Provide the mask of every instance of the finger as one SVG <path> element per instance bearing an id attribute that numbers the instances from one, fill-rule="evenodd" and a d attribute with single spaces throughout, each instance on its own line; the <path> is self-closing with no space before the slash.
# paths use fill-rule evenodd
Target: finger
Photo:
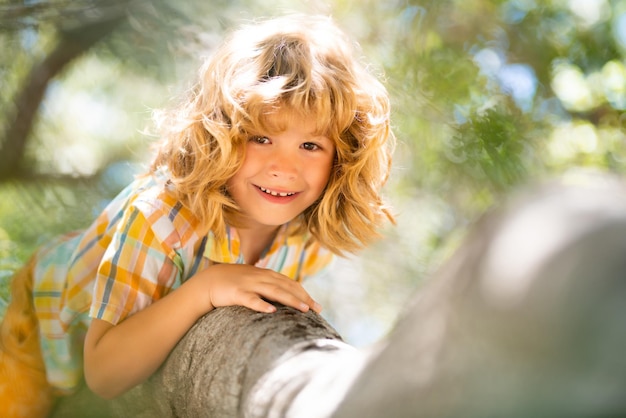
<path id="1" fill-rule="evenodd" d="M 295 292 L 291 289 L 284 287 L 280 284 L 267 284 L 258 290 L 259 294 L 266 299 L 280 303 L 286 306 L 292 307 L 306 313 L 310 309 L 312 304 L 314 303 L 310 297 L 303 297 L 299 295 L 303 292 Z M 305 301 L 305 300 L 310 301 L 311 305 Z"/>
<path id="2" fill-rule="evenodd" d="M 299 282 L 295 282 L 291 279 L 288 279 L 290 284 L 290 291 L 305 304 L 311 309 L 318 313 L 320 313 L 322 309 L 322 306 L 310 296 L 310 295 L 302 286 Z"/>
<path id="3" fill-rule="evenodd" d="M 276 311 L 276 307 L 270 303 L 264 300 L 256 294 L 248 294 L 244 301 L 242 301 L 242 305 L 258 312 L 267 313 L 272 313 Z"/>
<path id="4" fill-rule="evenodd" d="M 316 301 L 303 289 L 302 290 L 304 293 L 304 297 L 301 297 L 304 303 L 308 305 L 309 307 L 317 313 L 320 313 L 322 309 L 322 306 Z"/>
<path id="5" fill-rule="evenodd" d="M 300 283 L 288 277 L 276 272 L 271 272 L 271 279 L 264 283 L 272 285 L 271 284 L 276 285 L 280 287 L 284 287 L 287 291 L 293 294 L 308 306 L 316 312 L 320 313 L 323 307 L 313 299 Z"/>
<path id="6" fill-rule="evenodd" d="M 314 301 L 312 305 L 311 304 L 311 309 L 317 313 L 320 314 L 323 308 L 318 302 Z"/>

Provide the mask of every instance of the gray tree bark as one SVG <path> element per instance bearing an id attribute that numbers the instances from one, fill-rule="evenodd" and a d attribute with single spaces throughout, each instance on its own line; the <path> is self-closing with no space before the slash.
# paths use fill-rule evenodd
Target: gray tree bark
<path id="1" fill-rule="evenodd" d="M 342 342 L 338 334 L 319 316 L 282 307 L 276 314 L 261 314 L 239 307 L 218 309 L 201 319 L 175 349 L 161 370 L 149 381 L 103 407 L 104 416 L 141 417 L 289 417 L 293 418 L 442 417 L 626 417 L 626 224 L 626 190 L 622 183 L 602 179 L 583 186 L 550 186 L 521 197 L 483 219 L 443 268 L 418 291 L 388 337 L 369 350 L 358 351 Z M 85 393 L 62 401 L 55 417 L 96 416 L 77 413 L 80 402 L 91 402 Z"/>
<path id="2" fill-rule="evenodd" d="M 523 418 L 626 417 L 626 187 L 622 180 L 600 176 L 579 180 L 574 184 L 555 182 L 523 193 L 482 219 L 434 278 L 419 290 L 392 332 L 375 355 L 371 355 L 335 413 L 334 418 L 366 418 L 370 417 Z"/>
<path id="3" fill-rule="evenodd" d="M 270 314 L 258 313 L 243 307 L 230 307 L 216 309 L 199 320 L 175 348 L 160 370 L 146 382 L 112 401 L 101 400 L 84 387 L 74 396 L 61 399 L 53 416 L 59 418 L 86 417 L 234 417 L 242 415 L 246 396 L 254 385 L 270 368 L 291 358 L 301 358 L 304 353 L 309 366 L 300 368 L 305 374 L 292 376 L 284 393 L 295 393 L 305 383 L 314 370 L 345 356 L 362 357 L 357 350 L 343 342 L 335 330 L 320 316 L 312 312 L 305 314 L 288 307 L 280 306 L 276 313 Z M 272 404 L 274 399 L 266 399 Z"/>

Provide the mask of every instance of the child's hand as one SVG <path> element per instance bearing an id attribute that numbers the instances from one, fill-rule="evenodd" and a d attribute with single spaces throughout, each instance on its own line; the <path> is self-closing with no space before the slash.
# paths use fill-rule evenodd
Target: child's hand
<path id="1" fill-rule="evenodd" d="M 194 276 L 193 280 L 202 283 L 202 287 L 209 299 L 210 309 L 217 307 L 236 305 L 244 306 L 260 312 L 274 312 L 277 308 L 263 299 L 270 300 L 305 312 L 312 308 L 318 314 L 321 310 L 321 306 L 315 301 L 311 297 L 299 283 L 275 271 L 242 264 L 218 264 L 208 268 Z"/>

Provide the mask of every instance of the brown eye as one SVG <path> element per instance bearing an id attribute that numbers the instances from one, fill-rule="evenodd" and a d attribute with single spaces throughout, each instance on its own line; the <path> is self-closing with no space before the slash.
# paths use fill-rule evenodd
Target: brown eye
<path id="1" fill-rule="evenodd" d="M 321 148 L 316 144 L 311 142 L 306 142 L 301 145 L 302 148 L 308 151 L 315 151 Z"/>
<path id="2" fill-rule="evenodd" d="M 248 139 L 252 142 L 260 144 L 266 144 L 270 143 L 270 142 L 269 138 L 262 136 L 255 136 Z"/>

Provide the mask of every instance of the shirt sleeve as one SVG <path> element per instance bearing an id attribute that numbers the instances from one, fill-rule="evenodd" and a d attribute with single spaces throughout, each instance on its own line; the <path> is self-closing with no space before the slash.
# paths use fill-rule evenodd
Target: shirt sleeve
<path id="1" fill-rule="evenodd" d="M 115 325 L 134 313 L 145 308 L 171 291 L 173 285 L 182 274 L 179 258 L 175 250 L 179 237 L 171 221 L 171 217 L 151 205 L 135 203 L 128 208 L 118 226 L 99 266 L 94 287 L 90 316 L 109 322 Z"/>

